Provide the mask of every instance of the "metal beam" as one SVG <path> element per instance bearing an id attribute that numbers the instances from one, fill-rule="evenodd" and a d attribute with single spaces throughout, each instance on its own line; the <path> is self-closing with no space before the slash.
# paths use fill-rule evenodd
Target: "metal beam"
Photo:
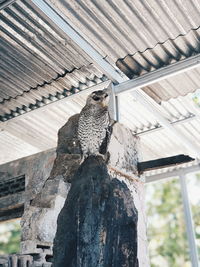
<path id="1" fill-rule="evenodd" d="M 192 114 L 190 114 L 190 116 L 184 118 L 176 121 L 175 121 L 169 123 L 174 126 L 180 125 L 180 124 L 189 122 L 195 119 L 196 117 L 196 115 Z M 164 127 L 160 125 L 157 127 L 155 127 L 144 131 L 138 132 L 135 134 L 138 136 L 142 136 L 156 132 L 164 129 Z"/>
<path id="2" fill-rule="evenodd" d="M 185 174 L 200 171 L 200 163 L 197 164 L 193 166 L 187 167 L 178 167 L 178 170 L 176 166 L 174 169 L 164 172 L 152 175 L 147 176 L 147 174 L 145 174 L 146 181 L 144 182 L 147 183 L 153 182 L 169 178 L 176 177 L 180 176 L 183 172 Z"/>
<path id="3" fill-rule="evenodd" d="M 92 62 L 114 83 L 120 83 L 128 79 L 118 68 L 116 68 L 109 63 L 94 49 L 92 45 L 87 42 L 83 35 L 78 28 L 75 27 L 72 23 L 61 11 L 56 9 L 48 0 L 48 2 L 43 0 L 32 0 L 33 3 L 47 16 L 72 40 L 90 57 Z M 119 100 L 117 96 L 115 94 L 111 100 L 113 108 L 114 107 L 113 111 L 115 112 L 115 116 L 114 116 L 117 121 L 119 120 Z M 116 105 L 116 107 L 113 106 Z"/>
<path id="4" fill-rule="evenodd" d="M 157 103 L 145 93 L 138 88 L 145 85 L 176 74 L 181 72 L 195 67 L 200 64 L 200 56 L 198 56 L 179 62 L 183 64 L 179 65 L 178 63 L 174 69 L 174 64 L 166 67 L 164 73 L 161 68 L 156 76 L 151 77 L 152 73 L 141 77 L 139 83 L 134 81 L 137 79 L 129 81 L 125 81 L 128 79 L 122 76 L 121 72 L 108 63 L 85 39 L 83 35 L 80 30 L 75 27 L 64 15 L 59 9 L 58 13 L 55 8 L 50 3 L 43 0 L 32 0 L 33 3 L 47 16 L 69 37 L 89 56 L 94 64 L 114 82 L 121 84 L 114 88 L 115 94 L 116 96 L 121 93 L 130 90 L 136 90 L 131 94 L 141 103 L 152 113 L 160 124 L 171 132 L 175 136 L 182 141 L 182 145 L 188 148 L 192 152 L 191 156 L 200 157 L 200 150 L 188 139 L 180 132 L 172 126 L 159 110 Z"/>
<path id="5" fill-rule="evenodd" d="M 80 31 L 73 25 L 72 24 L 61 11 L 57 12 L 55 7 L 52 6 L 49 2 L 42 0 L 32 0 L 33 3 L 48 17 L 71 39 L 89 56 L 94 64 L 97 65 L 100 70 L 115 83 L 123 82 L 126 79 L 122 77 L 124 75 L 118 70 L 117 70 L 109 63 L 87 42 L 82 33 L 80 35 Z"/>
<path id="6" fill-rule="evenodd" d="M 176 138 L 178 138 L 178 141 L 181 141 L 182 145 L 188 149 L 193 157 L 195 157 L 200 158 L 200 147 L 199 147 L 192 142 L 174 127 L 171 124 L 162 114 L 162 110 L 159 104 L 158 104 L 150 97 L 145 93 L 142 91 L 138 92 L 137 90 L 133 92 L 132 93 L 132 94 L 136 100 L 137 100 L 150 112 L 154 115 L 158 122 Z"/>
<path id="7" fill-rule="evenodd" d="M 198 259 L 198 255 L 197 248 L 195 240 L 194 226 L 192 216 L 189 200 L 185 174 L 181 174 L 179 178 L 180 179 L 181 191 L 183 204 L 184 212 L 186 227 L 187 237 L 189 245 L 190 255 L 191 261 L 192 263 L 192 267 L 197 267 L 199 266 Z"/>
<path id="8" fill-rule="evenodd" d="M 114 121 L 119 121 L 119 105 L 117 97 L 115 95 L 114 90 L 114 86 L 112 82 L 111 82 L 109 86 L 110 94 L 109 108 L 109 112 L 111 119 L 116 120 Z"/>
<path id="9" fill-rule="evenodd" d="M 165 79 L 171 77 L 189 70 L 197 67 L 200 66 L 200 55 L 196 55 L 178 62 L 162 68 L 143 75 L 137 78 L 123 82 L 118 85 L 115 86 L 115 91 L 116 95 L 129 91 L 133 91 L 142 87 L 147 86 Z"/>

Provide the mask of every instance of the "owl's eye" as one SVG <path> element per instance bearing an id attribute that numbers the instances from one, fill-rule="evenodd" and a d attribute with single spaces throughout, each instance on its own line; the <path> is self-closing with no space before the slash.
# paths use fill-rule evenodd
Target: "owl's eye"
<path id="1" fill-rule="evenodd" d="M 108 94 L 105 94 L 105 98 L 108 97 Z"/>
<path id="2" fill-rule="evenodd" d="M 100 98 L 94 95 L 92 98 L 96 101 L 99 101 L 100 99 Z"/>

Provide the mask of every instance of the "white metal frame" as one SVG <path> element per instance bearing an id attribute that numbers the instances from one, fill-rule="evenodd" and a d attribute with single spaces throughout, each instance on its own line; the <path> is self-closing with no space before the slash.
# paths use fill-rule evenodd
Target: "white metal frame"
<path id="1" fill-rule="evenodd" d="M 191 57 L 172 64 L 168 66 L 162 68 L 143 75 L 137 78 L 123 82 L 118 85 L 116 85 L 115 91 L 116 95 L 129 91 L 132 91 L 138 89 L 142 87 L 147 86 L 165 79 L 176 75 L 182 73 L 200 66 L 200 55 L 196 55 Z"/>
<path id="2" fill-rule="evenodd" d="M 194 225 L 191 210 L 191 205 L 190 205 L 188 193 L 186 179 L 188 174 L 200 171 L 200 162 L 195 165 L 188 167 L 170 171 L 154 175 L 148 176 L 146 176 L 146 183 L 149 183 L 161 180 L 161 179 L 165 179 L 175 177 L 173 178 L 178 177 L 180 182 L 182 199 L 183 208 L 185 221 L 187 236 L 188 243 L 189 247 L 191 263 L 192 263 L 192 267 L 199 267 L 198 251 L 197 248 L 195 234 L 194 229 Z"/>
<path id="3" fill-rule="evenodd" d="M 183 173 L 182 172 L 179 176 L 180 183 L 181 187 L 182 200 L 184 212 L 186 227 L 187 237 L 189 245 L 191 262 L 192 262 L 192 267 L 199 267 L 199 263 L 198 256 L 197 247 L 195 239 L 194 225 L 192 215 L 191 210 L 188 193 L 186 181 L 186 175 Z"/>

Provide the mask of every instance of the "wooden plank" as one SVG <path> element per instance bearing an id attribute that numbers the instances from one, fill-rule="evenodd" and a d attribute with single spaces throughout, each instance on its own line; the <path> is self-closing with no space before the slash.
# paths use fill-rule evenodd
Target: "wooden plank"
<path id="1" fill-rule="evenodd" d="M 147 161 L 141 162 L 138 163 L 138 170 L 139 174 L 142 174 L 143 172 L 152 170 L 164 168 L 169 167 L 176 165 L 190 162 L 195 160 L 196 159 L 189 157 L 191 156 L 181 154 L 179 155 L 178 155 L 170 157 L 162 158 L 154 160 Z"/>

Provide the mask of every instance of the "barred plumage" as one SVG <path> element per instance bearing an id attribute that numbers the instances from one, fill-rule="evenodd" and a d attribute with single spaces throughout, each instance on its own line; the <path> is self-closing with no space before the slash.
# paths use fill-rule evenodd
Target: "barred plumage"
<path id="1" fill-rule="evenodd" d="M 108 96 L 107 91 L 106 89 L 100 90 L 94 92 L 88 96 L 86 104 L 80 113 L 78 125 L 78 136 L 80 143 L 83 156 L 98 155 L 102 153 L 100 149 L 102 144 L 107 137 L 110 123 L 110 119 L 108 109 Z"/>

